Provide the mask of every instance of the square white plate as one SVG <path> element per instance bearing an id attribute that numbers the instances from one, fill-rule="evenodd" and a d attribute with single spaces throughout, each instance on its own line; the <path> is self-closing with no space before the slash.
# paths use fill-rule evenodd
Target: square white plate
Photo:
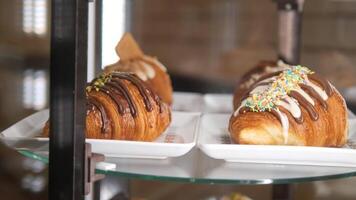
<path id="1" fill-rule="evenodd" d="M 214 113 L 232 113 L 233 108 L 232 103 L 233 96 L 230 94 L 217 94 L 211 93 L 203 95 L 199 93 L 183 92 L 173 92 L 173 99 L 174 99 L 172 107 L 174 111 L 197 112 Z"/>
<path id="2" fill-rule="evenodd" d="M 212 94 L 205 94 L 204 97 L 204 112 L 207 113 L 227 113 L 231 114 L 233 111 L 233 96 L 230 94 L 216 94 L 210 93 Z"/>
<path id="3" fill-rule="evenodd" d="M 173 103 L 172 107 L 173 111 L 195 112 L 202 112 L 204 107 L 204 104 L 203 95 L 198 93 L 184 92 L 174 92 L 173 95 Z"/>
<path id="4" fill-rule="evenodd" d="M 91 143 L 93 152 L 100 153 L 110 157 L 150 158 L 162 158 L 182 156 L 188 152 L 195 146 L 199 129 L 200 113 L 173 112 L 170 126 L 159 138 L 152 142 L 131 141 L 117 140 L 86 139 L 86 142 Z M 40 135 L 43 127 L 48 118 L 48 110 L 43 110 L 32 115 L 24 119 L 2 132 L 0 136 L 5 143 L 16 148 L 20 148 L 29 149 L 33 151 L 38 151 L 43 152 L 48 151 L 48 138 L 33 138 L 36 136 Z"/>
<path id="5" fill-rule="evenodd" d="M 206 154 L 211 157 L 217 159 L 223 159 L 230 162 L 260 163 L 283 164 L 310 165 L 329 166 L 333 166 L 356 167 L 356 123 L 355 119 L 350 119 L 350 127 L 348 145 L 342 148 L 312 147 L 291 146 L 257 145 L 248 145 L 232 144 L 228 130 L 228 122 L 231 114 L 204 114 L 202 118 L 198 144 L 199 148 Z"/>

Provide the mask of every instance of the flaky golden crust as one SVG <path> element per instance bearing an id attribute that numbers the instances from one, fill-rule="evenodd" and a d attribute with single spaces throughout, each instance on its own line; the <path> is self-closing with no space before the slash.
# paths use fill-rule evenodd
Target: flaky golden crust
<path id="1" fill-rule="evenodd" d="M 159 67 L 156 63 L 152 62 L 150 62 L 150 66 L 152 67 L 155 72 L 155 76 L 154 77 L 150 79 L 144 80 L 147 84 L 163 101 L 169 105 L 171 105 L 173 101 L 173 91 L 172 87 L 171 80 L 168 74 Z M 116 71 L 127 72 L 131 72 L 135 73 L 135 71 L 130 68 L 124 67 L 127 63 L 128 62 L 120 62 L 120 61 L 116 63 L 105 67 L 104 72 L 108 73 Z M 150 61 L 146 60 L 144 61 L 148 62 Z"/>
<path id="2" fill-rule="evenodd" d="M 307 111 L 303 108 L 301 108 L 304 119 L 304 122 L 300 124 L 296 122 L 294 118 L 287 112 L 286 113 L 289 121 L 288 142 L 286 145 L 314 146 L 342 147 L 346 142 L 348 129 L 346 104 L 341 95 L 334 89 L 333 93 L 327 101 L 329 109 L 325 110 L 320 103 L 316 104 L 315 108 L 319 115 L 319 119 L 315 121 L 311 119 Z M 274 115 L 268 112 L 247 112 L 230 118 L 229 128 L 232 139 L 235 143 L 244 144 L 284 145 L 284 140 L 281 123 Z"/>
<path id="3" fill-rule="evenodd" d="M 146 141 L 153 141 L 165 131 L 171 122 L 171 111 L 169 106 L 163 102 L 158 102 L 154 99 L 154 95 L 150 93 L 150 91 L 146 89 L 149 95 L 148 101 L 152 107 L 152 111 L 148 111 L 142 95 L 137 87 L 131 82 L 127 80 L 121 80 L 121 83 L 127 87 L 127 90 L 132 99 L 132 101 L 135 105 L 137 115 L 135 117 L 130 111 L 129 102 L 121 95 L 117 95 L 117 101 L 122 103 L 124 109 L 124 113 L 120 113 L 116 104 L 112 98 L 108 95 L 106 93 L 94 90 L 88 92 L 88 98 L 92 98 L 102 106 L 105 112 L 106 120 L 103 120 L 103 112 L 95 106 L 89 105 L 87 109 L 86 122 L 86 137 L 96 139 L 110 139 L 123 140 Z M 44 129 L 43 135 L 48 137 L 49 128 L 48 123 Z M 105 127 L 103 123 L 107 123 Z"/>
<path id="4" fill-rule="evenodd" d="M 124 79 L 124 83 L 128 85 L 128 90 L 133 98 L 133 102 L 135 102 L 137 107 L 137 117 L 133 117 L 130 112 L 126 112 L 121 116 L 116 108 L 115 103 L 110 97 L 102 93 L 94 91 L 89 95 L 100 102 L 101 102 L 107 112 L 108 117 L 110 120 L 109 130 L 105 133 L 101 133 L 99 125 L 101 121 L 100 112 L 95 107 L 87 113 L 87 134 L 88 138 L 98 138 L 117 139 L 124 140 L 147 141 L 151 141 L 157 138 L 168 126 L 170 122 L 170 108 L 164 103 L 161 104 L 161 113 L 159 107 L 151 96 L 149 100 L 153 106 L 153 110 L 150 112 L 146 111 L 144 102 L 137 88 L 128 81 Z"/>

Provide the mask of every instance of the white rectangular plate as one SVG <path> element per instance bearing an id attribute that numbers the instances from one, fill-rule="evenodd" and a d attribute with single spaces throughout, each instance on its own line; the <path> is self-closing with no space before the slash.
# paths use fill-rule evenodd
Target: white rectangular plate
<path id="1" fill-rule="evenodd" d="M 233 112 L 233 96 L 230 94 L 216 94 L 210 93 L 212 94 L 205 94 L 204 97 L 204 112 L 207 113 L 229 113 L 229 114 Z"/>
<path id="2" fill-rule="evenodd" d="M 172 122 L 169 127 L 159 138 L 152 142 L 129 141 L 119 140 L 86 139 L 86 142 L 91 143 L 93 152 L 100 153 L 110 157 L 121 157 L 144 158 L 162 158 L 182 156 L 188 152 L 196 145 L 197 135 L 199 129 L 200 113 L 172 112 Z M 5 143 L 16 148 L 22 148 L 40 152 L 48 151 L 48 138 L 33 138 L 36 136 L 40 135 L 43 127 L 48 118 L 48 110 L 44 110 L 36 113 L 24 119 L 2 132 L 0 136 Z"/>
<path id="3" fill-rule="evenodd" d="M 350 144 L 342 148 L 312 147 L 291 146 L 257 145 L 247 145 L 231 144 L 231 141 L 228 130 L 228 123 L 230 116 L 229 114 L 204 114 L 202 118 L 198 143 L 199 147 L 204 153 L 213 158 L 222 159 L 231 162 L 262 163 L 281 164 L 312 165 L 329 166 L 334 166 L 355 167 L 356 165 L 356 140 L 356 124 L 355 119 L 350 119 L 350 128 L 348 144 Z"/>
<path id="4" fill-rule="evenodd" d="M 197 112 L 214 113 L 232 113 L 233 108 L 232 103 L 233 98 L 231 94 L 216 94 L 212 93 L 203 95 L 203 94 L 187 92 L 173 92 L 173 99 L 174 99 L 172 107 L 174 111 Z"/>
<path id="5" fill-rule="evenodd" d="M 173 103 L 172 107 L 173 111 L 177 111 L 194 112 L 202 112 L 204 107 L 204 104 L 203 95 L 198 93 L 184 92 L 174 92 L 173 95 Z"/>

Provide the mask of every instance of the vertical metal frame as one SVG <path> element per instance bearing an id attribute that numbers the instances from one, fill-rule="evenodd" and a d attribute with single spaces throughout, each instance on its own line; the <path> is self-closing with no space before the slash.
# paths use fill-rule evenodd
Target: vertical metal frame
<path id="1" fill-rule="evenodd" d="M 301 33 L 302 13 L 303 8 L 304 0 L 276 0 L 277 4 L 278 12 L 278 54 L 280 58 L 288 63 L 293 64 L 298 64 L 300 61 L 301 37 Z"/>
<path id="2" fill-rule="evenodd" d="M 272 186 L 272 199 L 275 200 L 291 200 L 292 198 L 292 188 L 293 186 L 289 184 L 276 184 Z"/>
<path id="3" fill-rule="evenodd" d="M 59 199 L 64 200 L 84 198 L 84 163 L 85 137 L 84 133 L 85 117 L 85 88 L 87 71 L 87 35 L 88 3 L 86 0 L 52 0 L 51 31 L 50 77 L 50 131 L 49 164 L 49 199 Z"/>
<path id="4" fill-rule="evenodd" d="M 102 18 L 103 8 L 103 0 L 97 0 L 93 3 L 95 3 L 95 74 L 98 75 L 102 68 L 102 24 L 103 16 Z"/>

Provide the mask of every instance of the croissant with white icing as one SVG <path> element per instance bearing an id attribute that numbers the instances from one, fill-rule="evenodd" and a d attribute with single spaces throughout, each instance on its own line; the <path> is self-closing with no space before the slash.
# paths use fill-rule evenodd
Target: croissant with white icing
<path id="1" fill-rule="evenodd" d="M 164 132 L 170 123 L 171 119 L 171 114 L 170 107 L 159 98 L 156 93 L 151 90 L 144 82 L 133 73 L 121 72 L 113 72 L 95 79 L 88 85 L 86 94 L 87 100 L 86 127 L 86 138 L 105 139 L 130 140 L 141 141 L 152 141 Z M 49 129 L 48 123 L 44 129 L 44 136 L 48 136 Z"/>
<path id="2" fill-rule="evenodd" d="M 273 61 L 269 61 L 265 60 L 260 62 L 254 67 L 250 70 L 245 73 L 240 79 L 234 92 L 234 97 L 238 97 L 248 90 L 250 86 L 256 82 L 254 81 L 256 81 L 264 75 L 278 71 L 279 71 L 283 70 L 285 66 L 284 66 L 282 62 L 276 63 L 278 62 Z M 238 103 L 239 98 L 234 98 L 233 101 L 233 106 L 236 107 L 239 102 Z"/>
<path id="3" fill-rule="evenodd" d="M 133 38 L 131 34 L 126 33 L 119 42 L 116 48 L 116 51 L 121 60 L 115 63 L 105 67 L 104 72 L 109 73 L 114 71 L 129 72 L 135 73 L 140 79 L 147 83 L 150 88 L 160 96 L 163 101 L 170 105 L 172 104 L 173 98 L 173 91 L 171 81 L 166 68 L 157 58 L 145 55 L 140 48 L 136 42 Z"/>
<path id="4" fill-rule="evenodd" d="M 230 119 L 229 126 L 229 130 L 234 143 L 245 144 L 276 145 L 326 146 L 331 147 L 341 147 L 346 143 L 348 128 L 347 110 L 345 101 L 338 91 L 329 82 L 307 68 L 302 66 L 290 66 L 280 61 L 276 63 L 271 62 L 259 67 L 261 69 L 253 71 L 240 82 L 240 86 L 236 91 L 234 97 L 234 112 Z"/>

